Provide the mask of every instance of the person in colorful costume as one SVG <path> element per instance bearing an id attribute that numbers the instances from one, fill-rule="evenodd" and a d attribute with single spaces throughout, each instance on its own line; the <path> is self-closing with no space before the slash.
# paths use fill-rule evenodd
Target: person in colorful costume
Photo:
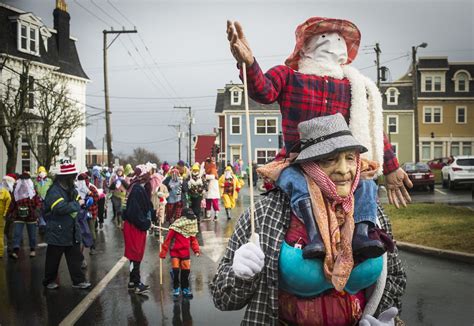
<path id="1" fill-rule="evenodd" d="M 399 201 L 404 205 L 411 199 L 403 184 L 411 188 L 411 183 L 407 175 L 399 166 L 388 139 L 383 133 L 381 97 L 375 84 L 348 65 L 356 58 L 360 40 L 360 32 L 354 24 L 346 20 L 312 17 L 296 28 L 296 49 L 285 62 L 286 66 L 275 66 L 264 75 L 253 56 L 240 24 L 228 22 L 228 37 L 233 55 L 239 61 L 247 64 L 249 95 L 259 103 L 279 102 L 282 115 L 282 128 L 285 147 L 283 152 L 284 156 L 293 156 L 300 150 L 300 143 L 296 127 L 298 123 L 316 116 L 322 116 L 338 112 L 344 115 L 355 137 L 369 148 L 365 157 L 378 163 L 380 167 L 373 176 L 382 173 L 382 162 L 388 185 L 389 200 L 397 206 Z M 364 257 L 376 257 L 383 252 L 381 242 L 368 239 L 368 229 L 375 226 L 377 206 L 376 193 L 377 185 L 370 179 L 362 181 L 356 193 L 356 227 L 354 241 L 355 252 Z M 314 223 L 314 217 L 308 192 L 303 177 L 288 170 L 275 182 L 292 197 L 292 208 L 305 223 L 308 235 L 312 238 L 304 253 L 306 258 L 321 257 L 325 255 L 325 249 Z M 309 89 L 309 85 L 314 85 L 314 89 Z"/>
<path id="2" fill-rule="evenodd" d="M 235 207 L 241 185 L 240 181 L 237 178 L 233 173 L 232 168 L 228 165 L 225 169 L 224 173 L 219 179 L 219 185 L 221 197 L 223 202 L 226 213 L 227 219 L 230 220 L 231 218 L 231 210 Z"/>
<path id="3" fill-rule="evenodd" d="M 201 169 L 200 163 L 195 163 L 191 169 L 191 176 L 187 182 L 188 195 L 190 203 L 190 205 L 199 222 L 201 215 L 201 204 L 206 183 L 205 184 L 203 173 L 205 172 Z"/>
<path id="4" fill-rule="evenodd" d="M 118 166 L 113 176 L 110 177 L 109 184 L 109 189 L 111 193 L 111 199 L 114 217 L 112 218 L 116 221 L 116 226 L 120 228 L 122 227 L 122 212 L 126 205 L 126 196 L 128 183 L 124 175 L 124 169 L 122 166 Z"/>
<path id="5" fill-rule="evenodd" d="M 9 212 L 12 200 L 13 186 L 15 181 L 16 180 L 9 175 L 5 175 L 2 179 L 2 182 L 0 186 L 0 258 L 3 258 L 4 246 L 5 227 L 7 216 Z"/>
<path id="6" fill-rule="evenodd" d="M 214 221 L 217 221 L 220 209 L 219 204 L 220 193 L 218 179 L 218 174 L 216 165 L 212 159 L 208 157 L 204 164 L 205 173 L 206 189 L 206 219 L 211 219 L 211 209 L 215 210 L 214 211 Z"/>
<path id="7" fill-rule="evenodd" d="M 200 256 L 200 250 L 196 235 L 198 232 L 197 217 L 191 208 L 184 208 L 182 212 L 182 216 L 171 224 L 166 238 L 161 247 L 161 250 L 159 256 L 161 259 L 165 259 L 172 240 L 175 240 L 170 251 L 173 280 L 173 296 L 178 297 L 182 291 L 183 297 L 192 299 L 193 295 L 189 285 L 189 278 L 191 265 L 190 254 L 190 249 L 192 249 L 196 256 Z"/>
<path id="8" fill-rule="evenodd" d="M 166 221 L 171 224 L 175 220 L 181 217 L 181 213 L 184 205 L 184 193 L 183 180 L 180 176 L 178 168 L 172 168 L 169 174 L 162 183 L 168 188 L 169 196 L 167 200 L 166 209 L 165 208 Z"/>
<path id="9" fill-rule="evenodd" d="M 153 207 L 148 193 L 144 187 L 150 178 L 149 172 L 145 165 L 138 165 L 135 169 L 134 176 L 130 183 L 128 190 L 128 195 L 126 203 L 126 208 L 123 213 L 124 223 L 123 228 L 124 244 L 125 250 L 124 255 L 130 262 L 130 269 L 128 289 L 138 294 L 146 294 L 149 290 L 149 286 L 142 283 L 140 273 L 140 266 L 144 255 L 146 242 L 146 236 L 147 232 L 151 226 L 151 222 L 153 211 Z"/>
<path id="10" fill-rule="evenodd" d="M 14 226 L 13 231 L 13 252 L 11 253 L 11 257 L 17 259 L 23 237 L 23 229 L 26 224 L 27 228 L 30 248 L 30 257 L 36 257 L 36 230 L 38 218 L 38 213 L 41 207 L 41 201 L 34 188 L 34 185 L 28 172 L 23 172 L 20 177 L 14 190 L 14 199 L 12 211 L 13 221 Z"/>
<path id="11" fill-rule="evenodd" d="M 10 254 L 13 252 L 13 219 L 12 212 L 14 200 L 14 196 L 13 192 L 19 175 L 15 173 L 11 173 L 5 175 L 2 180 L 2 184 L 6 185 L 5 189 L 9 190 L 11 198 L 10 204 L 6 212 L 5 218 L 4 235 L 4 240 L 7 247 L 7 253 Z"/>
<path id="12" fill-rule="evenodd" d="M 34 178 L 33 182 L 35 187 L 35 191 L 36 191 L 41 201 L 42 202 L 43 202 L 45 197 L 48 190 L 52 184 L 52 179 L 48 177 L 48 173 L 45 167 L 41 166 L 37 169 L 37 174 L 36 178 Z M 44 233 L 45 223 L 42 209 L 40 210 L 39 221 L 39 227 L 40 233 Z"/>
<path id="13" fill-rule="evenodd" d="M 85 202 L 83 209 L 86 209 L 88 214 L 87 223 L 88 224 L 90 233 L 91 233 L 93 242 L 89 249 L 89 254 L 92 255 L 96 254 L 96 245 L 95 247 L 97 236 L 95 227 L 98 216 L 98 205 L 100 198 L 100 196 L 97 188 L 89 181 L 89 177 L 87 173 L 82 173 L 77 176 L 76 188 L 82 200 L 86 201 Z"/>
<path id="14" fill-rule="evenodd" d="M 162 224 L 164 221 L 164 215 L 166 204 L 166 199 L 169 195 L 166 187 L 167 186 L 163 185 L 164 176 L 157 171 L 157 164 L 148 162 L 146 164 L 148 171 L 149 169 L 150 178 L 149 182 L 145 185 L 145 189 L 150 193 L 151 202 L 152 202 L 155 213 L 152 219 L 152 223 L 157 227 L 161 221 Z M 154 228 L 155 235 L 158 235 L 159 233 L 158 229 Z M 149 233 L 153 233 L 153 228 L 151 228 Z"/>
<path id="15" fill-rule="evenodd" d="M 275 325 L 279 323 L 293 325 L 350 325 L 362 320 L 374 320 L 364 315 L 378 316 L 379 320 L 369 325 L 390 325 L 377 322 L 389 318 L 391 323 L 401 307 L 400 299 L 406 284 L 406 277 L 397 254 L 397 250 L 391 238 L 391 226 L 381 207 L 378 208 L 378 223 L 382 229 L 370 236 L 382 239 L 389 252 L 380 257 L 367 259 L 363 261 L 354 261 L 352 250 L 354 199 L 354 192 L 360 178 L 362 166 L 359 154 L 367 150 L 350 133 L 346 123 L 340 114 L 312 119 L 299 124 L 301 139 L 331 139 L 318 141 L 303 149 L 293 163 L 300 169 L 308 182 L 313 205 L 321 217 L 318 221 L 324 243 L 327 249 L 324 259 L 304 259 L 302 248 L 310 243 L 303 224 L 295 215 L 291 208 L 290 198 L 279 188 L 274 189 L 255 205 L 255 241 L 250 242 L 250 224 L 248 211 L 239 219 L 217 272 L 211 284 L 211 290 L 216 307 L 222 310 L 238 309 L 248 305 L 242 325 Z"/>

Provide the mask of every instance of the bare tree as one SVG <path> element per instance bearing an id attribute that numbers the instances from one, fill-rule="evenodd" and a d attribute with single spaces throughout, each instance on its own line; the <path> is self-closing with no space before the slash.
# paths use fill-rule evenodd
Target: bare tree
<path id="1" fill-rule="evenodd" d="M 16 79 L 10 78 L 0 86 L 0 134 L 7 151 L 7 157 L 6 172 L 11 173 L 15 172 L 17 162 L 19 141 L 21 137 L 23 126 L 27 124 L 31 114 L 28 114 L 26 106 L 28 91 L 27 79 L 29 67 L 26 62 L 23 66 L 23 71 L 20 75 L 19 84 L 15 84 Z"/>
<path id="2" fill-rule="evenodd" d="M 125 163 L 129 163 L 133 166 L 135 166 L 139 164 L 143 164 L 148 162 L 157 163 L 157 165 L 160 161 L 159 157 L 154 153 L 147 150 L 141 147 L 140 147 L 133 149 L 133 154 L 128 156 L 122 155 L 119 156 L 120 161 Z"/>
<path id="3" fill-rule="evenodd" d="M 61 152 L 61 150 L 78 128 L 85 125 L 85 115 L 78 107 L 76 102 L 69 98 L 69 93 L 64 83 L 56 76 L 48 76 L 35 84 L 35 112 L 36 118 L 29 123 L 24 125 L 24 131 L 32 153 L 39 165 L 43 165 L 47 170 L 54 163 L 55 159 Z"/>

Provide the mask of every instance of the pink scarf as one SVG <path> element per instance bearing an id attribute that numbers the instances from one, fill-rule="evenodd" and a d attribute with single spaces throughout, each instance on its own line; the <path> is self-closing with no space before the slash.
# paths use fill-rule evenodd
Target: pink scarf
<path id="1" fill-rule="evenodd" d="M 353 198 L 353 194 L 357 187 L 360 177 L 360 156 L 358 153 L 356 157 L 357 163 L 357 167 L 355 176 L 352 185 L 350 194 L 348 196 L 344 197 L 339 196 L 336 191 L 336 185 L 329 177 L 321 168 L 317 162 L 309 161 L 311 162 L 305 162 L 301 164 L 302 168 L 311 179 L 317 184 L 321 191 L 331 204 L 334 211 L 336 210 L 336 206 L 340 204 L 346 214 L 352 210 L 354 201 Z"/>

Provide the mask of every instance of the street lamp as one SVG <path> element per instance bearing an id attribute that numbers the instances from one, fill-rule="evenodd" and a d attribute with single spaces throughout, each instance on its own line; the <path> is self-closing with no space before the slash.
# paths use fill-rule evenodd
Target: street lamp
<path id="1" fill-rule="evenodd" d="M 418 93 L 417 86 L 417 65 L 416 56 L 418 47 L 425 48 L 429 45 L 424 42 L 416 46 L 412 46 L 412 63 L 413 95 L 414 116 L 415 132 L 415 136 L 414 134 L 415 142 L 415 162 L 420 162 L 419 143 L 419 133 L 418 112 L 418 106 L 417 99 L 418 101 L 417 91 Z"/>

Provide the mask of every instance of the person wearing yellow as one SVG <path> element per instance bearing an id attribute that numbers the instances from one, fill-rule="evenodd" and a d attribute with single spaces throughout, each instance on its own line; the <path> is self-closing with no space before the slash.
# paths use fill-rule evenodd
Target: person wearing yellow
<path id="1" fill-rule="evenodd" d="M 10 194 L 13 190 L 13 186 L 15 179 L 11 176 L 8 175 L 3 178 L 2 183 L 0 187 L 0 258 L 4 257 L 3 256 L 4 248 L 4 233 L 6 218 L 7 213 L 8 213 L 11 201 L 11 194 Z"/>
<path id="2" fill-rule="evenodd" d="M 223 175 L 219 179 L 219 185 L 220 193 L 225 209 L 228 221 L 231 219 L 231 211 L 235 206 L 241 184 L 233 173 L 231 166 L 227 166 Z"/>

